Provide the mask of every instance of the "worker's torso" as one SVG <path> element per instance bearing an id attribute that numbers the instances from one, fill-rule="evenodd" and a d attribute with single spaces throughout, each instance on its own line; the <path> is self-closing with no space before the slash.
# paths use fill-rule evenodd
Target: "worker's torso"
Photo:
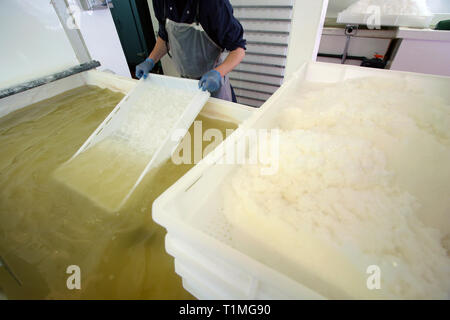
<path id="1" fill-rule="evenodd" d="M 218 43 L 218 35 L 211 31 L 215 29 L 210 24 L 210 20 L 206 17 L 213 12 L 212 11 L 217 9 L 207 1 L 193 0 L 160 0 L 163 11 L 164 20 L 167 19 L 177 23 L 191 24 L 195 22 L 199 23 L 213 42 Z"/>
<path id="2" fill-rule="evenodd" d="M 202 27 L 199 20 L 200 13 L 199 8 L 199 3 L 196 1 L 184 1 L 185 3 L 184 10 L 184 18 L 190 20 L 180 21 L 182 15 L 176 13 L 183 7 L 182 1 L 173 1 L 175 5 L 171 5 L 167 0 L 165 10 L 165 26 L 168 36 L 168 46 L 174 62 L 181 76 L 193 79 L 200 79 L 200 77 L 217 66 L 222 63 L 220 56 L 223 50 L 212 40 Z M 223 77 L 221 89 L 213 94 L 213 96 L 223 99 L 231 101 L 231 88 L 229 82 L 228 77 Z M 190 6 L 192 2 L 196 5 L 194 7 Z M 169 16 L 173 16 L 177 19 L 173 20 Z M 176 11 L 173 15 L 169 14 L 172 11 Z M 191 20 L 190 16 L 194 17 Z"/>

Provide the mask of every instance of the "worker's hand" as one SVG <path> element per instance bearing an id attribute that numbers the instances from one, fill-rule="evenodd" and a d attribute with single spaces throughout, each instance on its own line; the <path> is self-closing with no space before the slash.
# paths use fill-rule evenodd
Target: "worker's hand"
<path id="1" fill-rule="evenodd" d="M 137 78 L 139 79 L 143 77 L 146 79 L 149 73 L 153 68 L 155 65 L 155 63 L 153 59 L 149 58 L 148 57 L 145 61 L 140 64 L 136 66 L 136 70 L 135 73 Z"/>
<path id="2" fill-rule="evenodd" d="M 199 81 L 199 88 L 200 88 L 204 91 L 209 91 L 209 92 L 213 93 L 219 90 L 222 84 L 222 78 L 220 73 L 216 70 L 210 70 L 209 72 L 205 73 Z"/>

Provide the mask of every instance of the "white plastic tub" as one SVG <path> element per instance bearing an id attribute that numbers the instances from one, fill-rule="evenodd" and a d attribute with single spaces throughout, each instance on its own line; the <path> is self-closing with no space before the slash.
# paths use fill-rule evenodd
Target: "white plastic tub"
<path id="1" fill-rule="evenodd" d="M 84 72 L 38 87 L 1 99 L 0 100 L 0 118 L 11 112 L 18 110 L 22 108 L 57 95 L 69 90 L 85 85 L 94 85 L 103 88 L 107 88 L 114 91 L 126 94 L 135 86 L 137 82 L 128 78 L 123 77 L 104 72 L 103 72 L 93 70 Z"/>
<path id="2" fill-rule="evenodd" d="M 10 113 L 38 102 L 47 99 L 64 92 L 84 85 L 92 85 L 108 89 L 126 94 L 136 86 L 137 81 L 105 72 L 92 70 L 68 77 L 9 97 L 0 100 L 0 118 Z M 200 113 L 200 115 L 223 121 L 233 122 L 239 124 L 248 118 L 253 113 L 255 109 L 250 107 L 210 97 Z M 0 289 L 0 301 L 7 298 Z"/>
<path id="3" fill-rule="evenodd" d="M 339 65 L 320 63 L 312 63 L 305 65 L 289 79 L 285 83 L 242 127 L 206 158 L 158 198 L 153 205 L 153 219 L 167 229 L 166 249 L 175 259 L 175 270 L 182 277 L 185 288 L 198 298 L 219 299 L 311 299 L 326 298 L 287 276 L 286 270 L 287 266 L 279 262 L 270 266 L 263 263 L 266 252 L 264 248 L 256 248 L 249 243 L 242 243 L 240 249 L 234 248 L 231 236 L 230 227 L 223 213 L 223 205 L 221 186 L 223 179 L 234 169 L 236 165 L 222 165 L 218 163 L 227 147 L 235 145 L 240 139 L 245 128 L 272 128 L 274 116 L 279 113 L 278 100 L 303 86 L 306 82 L 335 83 L 349 79 L 374 76 L 383 77 L 402 78 L 422 86 L 427 89 L 430 95 L 439 95 L 450 101 L 450 78 Z M 247 235 L 242 235 L 239 239 L 245 239 Z M 250 250 L 252 254 L 245 254 Z"/>

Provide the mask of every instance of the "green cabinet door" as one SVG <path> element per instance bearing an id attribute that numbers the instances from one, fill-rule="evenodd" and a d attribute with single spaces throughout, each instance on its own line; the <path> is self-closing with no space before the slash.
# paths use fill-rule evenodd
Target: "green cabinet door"
<path id="1" fill-rule="evenodd" d="M 150 54 L 155 42 L 147 0 L 112 0 L 112 5 L 110 9 L 129 67 L 134 75 L 134 67 L 145 59 Z"/>

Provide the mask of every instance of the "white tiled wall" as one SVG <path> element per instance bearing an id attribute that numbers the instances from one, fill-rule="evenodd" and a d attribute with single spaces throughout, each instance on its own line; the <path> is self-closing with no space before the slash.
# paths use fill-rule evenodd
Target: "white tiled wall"
<path id="1" fill-rule="evenodd" d="M 245 39 L 247 40 L 247 47 L 246 56 L 243 61 L 235 70 L 230 73 L 230 78 L 236 94 L 238 102 L 257 107 L 261 106 L 282 83 L 285 72 L 287 52 L 291 27 L 291 23 L 293 3 L 292 0 L 271 1 L 257 0 L 231 0 L 234 10 L 235 17 L 240 21 L 243 26 Z"/>

